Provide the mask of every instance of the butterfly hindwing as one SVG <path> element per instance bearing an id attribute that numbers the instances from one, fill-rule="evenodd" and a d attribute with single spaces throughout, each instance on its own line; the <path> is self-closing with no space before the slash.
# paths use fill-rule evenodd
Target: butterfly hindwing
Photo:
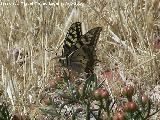
<path id="1" fill-rule="evenodd" d="M 86 48 L 87 46 L 84 45 L 84 46 L 83 46 L 72 53 L 70 55 L 68 58 L 68 65 L 67 66 L 71 67 L 69 68 L 76 71 L 80 73 L 84 72 L 87 64 L 89 60 L 87 53 L 84 51 L 84 47 Z"/>

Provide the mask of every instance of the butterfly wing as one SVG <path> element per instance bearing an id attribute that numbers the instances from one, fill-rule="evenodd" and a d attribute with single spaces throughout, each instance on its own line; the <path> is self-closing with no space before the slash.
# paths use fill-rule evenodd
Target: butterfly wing
<path id="1" fill-rule="evenodd" d="M 81 37 L 81 41 L 84 42 L 82 43 L 88 46 L 91 46 L 92 49 L 95 49 L 97 43 L 100 33 L 102 30 L 102 28 L 101 27 L 97 27 L 95 28 L 94 28 L 90 30 L 85 34 Z"/>
<path id="2" fill-rule="evenodd" d="M 88 56 L 88 55 L 84 49 L 85 48 L 86 50 L 88 46 L 84 46 L 86 45 L 83 46 L 75 51 L 74 51 L 69 55 L 67 64 L 68 68 L 72 69 L 73 70 L 79 72 L 77 73 L 81 73 L 84 72 L 89 59 Z"/>
<path id="3" fill-rule="evenodd" d="M 67 33 L 64 41 L 63 50 L 62 56 L 65 56 L 63 57 L 70 55 L 73 51 L 78 49 L 80 47 L 76 46 L 77 40 L 78 42 L 82 35 L 81 23 L 80 22 L 76 22 L 72 24 Z"/>
<path id="4" fill-rule="evenodd" d="M 81 37 L 81 41 L 86 45 L 89 47 L 86 48 L 85 46 L 84 50 L 86 53 L 87 55 L 88 53 L 88 59 L 89 59 L 86 65 L 85 72 L 89 73 L 89 72 L 93 73 L 94 67 L 95 62 L 97 58 L 96 57 L 95 49 L 97 42 L 99 38 L 100 33 L 102 30 L 102 28 L 101 27 L 98 27 L 94 28 L 90 30 L 85 34 Z"/>
<path id="5" fill-rule="evenodd" d="M 102 31 L 102 29 L 101 27 L 97 27 L 90 30 L 86 33 L 87 34 L 82 35 L 81 23 L 79 22 L 77 22 L 72 24 L 67 33 L 65 38 L 63 48 L 62 57 L 66 59 L 60 59 L 60 61 L 62 64 L 64 66 L 70 69 L 72 69 L 80 73 L 85 71 L 86 72 L 92 71 L 93 70 L 95 58 L 93 57 L 97 56 L 95 54 L 95 49 L 97 42 L 98 39 L 101 31 Z"/>

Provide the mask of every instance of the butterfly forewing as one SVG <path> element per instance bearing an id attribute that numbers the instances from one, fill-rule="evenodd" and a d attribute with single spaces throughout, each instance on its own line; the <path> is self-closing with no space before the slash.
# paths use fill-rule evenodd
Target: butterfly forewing
<path id="1" fill-rule="evenodd" d="M 77 23 L 73 23 L 69 29 L 67 33 L 64 41 L 63 50 L 63 56 L 66 56 L 72 53 L 73 51 L 78 49 L 79 48 L 78 44 L 76 47 L 77 40 L 78 42 L 79 40 L 82 35 L 81 23 L 79 22 L 75 22 Z M 79 42 L 77 43 L 82 43 L 80 42 Z"/>
<path id="2" fill-rule="evenodd" d="M 100 33 L 102 30 L 102 28 L 101 27 L 97 27 L 95 28 L 94 28 L 90 30 L 85 34 L 81 37 L 81 41 L 84 42 L 82 43 L 86 45 L 95 47 L 97 43 Z"/>
<path id="3" fill-rule="evenodd" d="M 96 57 L 95 49 L 100 33 L 102 30 L 102 28 L 101 27 L 98 27 L 94 28 L 90 30 L 84 35 L 81 37 L 81 41 L 89 47 L 85 48 L 84 47 L 84 51 L 87 53 L 89 60 L 89 62 L 87 62 L 85 70 L 85 72 L 89 73 L 89 72 L 93 73 L 94 69 L 94 65 L 97 58 Z"/>

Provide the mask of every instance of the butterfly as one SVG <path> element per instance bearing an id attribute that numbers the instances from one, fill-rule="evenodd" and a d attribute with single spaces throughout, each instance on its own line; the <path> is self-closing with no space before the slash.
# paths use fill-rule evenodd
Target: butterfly
<path id="1" fill-rule="evenodd" d="M 96 56 L 95 52 L 95 48 L 101 31 L 102 31 L 102 29 L 101 27 L 97 27 L 90 30 L 86 33 L 87 34 L 82 35 L 82 31 L 81 24 L 80 22 L 76 22 L 72 24 L 67 33 L 64 42 L 62 54 L 62 58 L 60 59 L 60 63 L 65 67 L 69 69 L 73 70 L 79 73 L 88 72 L 86 73 L 93 72 L 94 68 L 95 56 Z"/>

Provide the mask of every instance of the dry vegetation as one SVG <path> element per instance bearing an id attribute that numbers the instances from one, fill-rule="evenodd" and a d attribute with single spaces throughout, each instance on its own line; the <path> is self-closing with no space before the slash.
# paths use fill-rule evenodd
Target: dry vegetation
<path id="1" fill-rule="evenodd" d="M 59 5 L 39 5 L 37 4 L 24 6 L 19 0 L 10 0 L 8 3 L 19 3 L 19 5 L 1 5 L 0 8 L 0 82 L 2 94 L 0 100 L 1 101 L 9 102 L 12 113 L 30 113 L 30 116 L 40 118 L 41 114 L 37 107 L 42 106 L 40 102 L 43 93 L 50 80 L 55 80 L 57 70 L 56 65 L 58 64 L 56 59 L 51 59 L 61 54 L 61 49 L 65 35 L 70 25 L 74 22 L 78 21 L 82 22 L 83 31 L 84 33 L 89 29 L 100 26 L 103 27 L 97 46 L 97 55 L 100 61 L 94 70 L 101 80 L 101 73 L 107 70 L 114 71 L 113 73 L 118 72 L 120 79 L 127 84 L 131 82 L 140 89 L 151 96 L 155 95 L 154 100 L 160 100 L 160 93 L 158 93 L 160 89 L 159 82 L 160 84 L 160 47 L 156 47 L 159 42 L 155 43 L 157 37 L 160 36 L 160 0 L 83 0 L 79 0 L 77 7 L 75 4 L 75 0 L 55 0 L 54 3 L 59 3 Z M 36 0 L 40 3 L 43 1 L 44 3 L 53 2 L 52 0 Z M 111 89 L 115 83 L 111 83 L 114 81 L 108 81 L 107 83 Z M 153 116 L 158 120 L 159 119 L 157 115 Z M 2 0 L 1 4 L 8 1 Z M 26 0 L 26 2 L 31 3 L 31 0 Z"/>

